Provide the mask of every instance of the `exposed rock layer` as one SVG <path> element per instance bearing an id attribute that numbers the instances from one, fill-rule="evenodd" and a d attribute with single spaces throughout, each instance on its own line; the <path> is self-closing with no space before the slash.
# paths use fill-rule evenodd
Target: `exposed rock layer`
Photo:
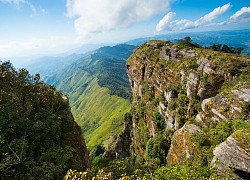
<path id="1" fill-rule="evenodd" d="M 193 155 L 192 151 L 197 151 L 190 147 L 192 134 L 201 131 L 203 127 L 211 126 L 223 121 L 233 121 L 239 117 L 243 117 L 242 113 L 245 113 L 245 104 L 249 102 L 250 98 L 250 90 L 249 73 L 250 61 L 249 57 L 235 55 L 212 51 L 207 49 L 184 46 L 164 41 L 150 41 L 137 48 L 127 61 L 127 70 L 133 94 L 133 101 L 131 131 L 133 151 L 135 155 L 142 157 L 146 160 L 148 143 L 151 138 L 156 139 L 162 132 L 175 131 L 171 141 L 171 146 L 168 152 L 167 159 L 169 164 L 181 163 Z M 245 119 L 249 121 L 249 117 L 246 113 Z M 199 128 L 194 123 L 201 127 Z"/>

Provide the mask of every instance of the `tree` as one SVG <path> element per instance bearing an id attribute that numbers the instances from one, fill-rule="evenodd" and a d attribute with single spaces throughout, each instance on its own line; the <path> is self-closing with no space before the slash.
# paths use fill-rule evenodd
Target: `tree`
<path id="1" fill-rule="evenodd" d="M 184 38 L 184 40 L 186 43 L 190 43 L 191 42 L 191 38 L 188 36 Z"/>
<path id="2" fill-rule="evenodd" d="M 83 142 L 78 142 L 81 137 L 81 128 L 75 123 L 69 107 L 68 101 L 63 100 L 61 93 L 57 91 L 54 87 L 39 81 L 40 75 L 31 76 L 26 69 L 16 70 L 8 60 L 7 62 L 0 62 L 0 175 L 3 180 L 9 177 L 12 179 L 35 179 L 38 177 L 41 179 L 54 179 L 62 177 L 69 168 L 73 168 L 82 170 L 80 155 L 77 155 L 79 147 Z"/>
<path id="3" fill-rule="evenodd" d="M 224 44 L 221 49 L 222 52 L 231 53 L 235 52 L 228 46 Z"/>

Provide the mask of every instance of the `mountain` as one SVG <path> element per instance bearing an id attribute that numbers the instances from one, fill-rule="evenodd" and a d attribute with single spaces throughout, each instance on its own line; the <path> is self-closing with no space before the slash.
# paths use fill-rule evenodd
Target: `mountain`
<path id="1" fill-rule="evenodd" d="M 93 149 L 99 145 L 104 146 L 106 150 L 111 148 L 116 138 L 123 128 L 124 124 L 123 120 L 126 112 L 129 112 L 130 108 L 130 101 L 132 98 L 132 94 L 125 67 L 126 60 L 130 55 L 135 47 L 136 46 L 122 44 L 111 47 L 107 46 L 98 49 L 85 56 L 83 56 L 68 66 L 50 76 L 44 79 L 46 82 L 54 85 L 64 93 L 68 94 L 73 115 L 77 123 L 81 126 L 88 148 Z"/>
<path id="2" fill-rule="evenodd" d="M 17 70 L 8 62 L 0 62 L 0 173 L 1 179 L 62 179 L 67 170 L 71 168 L 77 169 L 81 171 L 90 167 L 90 163 L 87 148 L 80 128 L 75 122 L 70 110 L 67 96 L 55 90 L 53 86 L 41 82 L 38 74 L 31 76 L 26 69 L 21 69 Z"/>
<path id="3" fill-rule="evenodd" d="M 226 178 L 226 168 L 232 168 L 234 176 L 244 177 L 244 173 L 250 173 L 249 149 L 250 145 L 250 111 L 249 107 L 250 101 L 250 83 L 249 79 L 250 57 L 224 53 L 202 48 L 195 48 L 192 44 L 165 42 L 167 41 L 149 41 L 141 46 L 131 55 L 126 64 L 128 74 L 132 88 L 133 95 L 132 112 L 132 130 L 131 128 L 132 150 L 133 154 L 139 159 L 143 159 L 154 167 L 166 164 L 167 166 L 156 173 L 163 173 L 158 178 L 170 171 L 172 167 L 183 168 L 184 163 L 190 163 L 184 169 L 192 175 L 192 169 L 196 169 L 191 179 L 197 179 L 211 177 L 213 173 L 204 174 L 205 171 L 209 172 L 210 165 L 219 167 L 219 174 Z M 227 150 L 229 153 L 222 153 Z M 227 146 L 222 144 L 227 142 Z"/>
<path id="4" fill-rule="evenodd" d="M 31 63 L 31 62 L 24 66 L 25 68 L 29 70 L 31 74 L 39 73 L 40 74 L 42 79 L 46 79 L 46 77 L 50 76 L 61 70 L 65 68 L 74 62 L 88 54 L 70 54 L 70 55 L 63 56 L 65 55 L 55 56 L 46 56 L 33 59 L 32 60 L 33 63 Z"/>
<path id="5" fill-rule="evenodd" d="M 250 169 L 250 76 L 250 57 L 246 56 L 222 52 L 200 47 L 185 39 L 175 43 L 168 41 L 152 40 L 145 43 L 135 49 L 133 54 L 127 60 L 126 67 L 133 95 L 131 111 L 125 117 L 125 127 L 114 145 L 113 152 L 109 152 L 110 157 L 114 154 L 115 159 L 107 160 L 105 155 L 94 163 L 92 171 L 85 173 L 91 177 L 98 177 L 120 179 L 249 179 Z M 69 177 L 77 176 L 77 172 L 68 172 Z"/>
<path id="6" fill-rule="evenodd" d="M 237 30 L 219 31 L 199 32 L 195 32 L 177 33 L 173 33 L 158 35 L 152 37 L 148 37 L 136 39 L 126 42 L 126 44 L 130 44 L 133 45 L 138 46 L 150 40 L 170 40 L 174 42 L 177 42 L 178 40 L 188 36 L 191 37 L 192 41 L 199 44 L 203 46 L 210 46 L 214 44 L 226 44 L 229 46 L 236 47 L 240 47 L 244 48 L 243 53 L 243 54 L 250 55 L 250 30 L 246 29 L 247 30 Z"/>

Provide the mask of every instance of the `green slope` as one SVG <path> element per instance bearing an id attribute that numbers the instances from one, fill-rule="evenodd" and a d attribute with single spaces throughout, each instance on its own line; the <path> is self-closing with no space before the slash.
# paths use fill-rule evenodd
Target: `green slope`
<path id="1" fill-rule="evenodd" d="M 72 112 L 77 122 L 82 128 L 88 147 L 92 147 L 96 145 L 102 144 L 102 142 L 110 137 L 110 136 L 119 134 L 123 127 L 123 122 L 124 114 L 130 110 L 130 103 L 129 101 L 115 95 L 110 95 L 108 89 L 103 87 L 99 87 L 97 77 L 91 81 L 91 83 L 87 87 L 83 93 L 72 105 Z"/>
<path id="2" fill-rule="evenodd" d="M 125 63 L 126 65 L 126 60 L 132 53 L 135 46 L 122 44 L 112 47 L 103 47 L 86 56 L 80 58 L 67 67 L 46 79 L 46 82 L 54 85 L 63 92 L 68 95 L 73 115 L 76 121 L 82 128 L 83 132 L 88 148 L 91 148 L 101 144 L 111 136 L 117 136 L 121 131 L 123 127 L 124 117 L 125 113 L 130 110 L 130 102 L 132 95 L 130 86 L 126 72 Z"/>

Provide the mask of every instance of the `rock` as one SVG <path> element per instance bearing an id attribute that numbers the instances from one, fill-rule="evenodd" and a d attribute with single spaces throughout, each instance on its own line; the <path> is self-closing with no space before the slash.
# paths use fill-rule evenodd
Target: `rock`
<path id="1" fill-rule="evenodd" d="M 187 79 L 186 90 L 187 88 L 187 97 L 189 98 L 193 98 L 191 97 L 197 94 L 197 90 L 199 82 L 199 76 L 197 75 L 198 74 L 190 73 Z"/>
<path id="2" fill-rule="evenodd" d="M 199 113 L 199 116 L 196 116 L 196 120 L 197 122 L 201 122 L 202 121 L 204 126 L 204 122 L 207 118 L 207 122 L 208 124 L 211 120 L 214 122 L 219 122 L 223 120 L 234 120 L 238 116 L 241 114 L 243 106 L 244 106 L 244 102 L 248 102 L 248 98 L 250 98 L 250 89 L 246 88 L 239 87 L 239 88 L 228 92 L 224 94 L 220 94 L 216 96 L 211 98 L 205 99 L 202 101 L 201 106 L 202 112 Z"/>
<path id="3" fill-rule="evenodd" d="M 179 47 L 177 45 L 173 45 L 170 50 L 171 54 L 171 60 L 178 62 L 179 60 L 180 55 L 179 51 Z"/>
<path id="4" fill-rule="evenodd" d="M 157 136 L 161 133 L 166 130 L 176 131 L 174 138 L 178 140 L 172 140 L 172 148 L 169 153 L 168 158 L 169 162 L 174 163 L 181 162 L 193 155 L 195 150 L 188 146 L 190 143 L 188 138 L 189 126 L 184 124 L 190 123 L 194 120 L 201 126 L 209 128 L 221 121 L 232 121 L 236 118 L 240 117 L 244 101 L 250 101 L 250 82 L 246 81 L 243 82 L 239 77 L 243 75 L 244 78 L 248 77 L 248 70 L 250 66 L 250 62 L 246 56 L 240 56 L 212 51 L 207 49 L 184 46 L 180 46 L 174 43 L 163 41 L 154 40 L 139 46 L 127 61 L 127 72 L 131 85 L 133 94 L 132 111 L 132 127 L 131 133 L 132 143 L 131 148 L 135 155 L 139 158 L 143 157 L 146 161 L 145 155 L 148 140 Z M 230 70 L 235 68 L 237 65 L 237 72 L 242 73 L 236 75 L 232 78 L 230 75 Z M 237 86 L 237 90 L 230 91 Z M 180 155 L 182 151 L 185 155 Z"/>
<path id="5" fill-rule="evenodd" d="M 209 59 L 203 58 L 201 58 L 197 60 L 197 64 L 199 65 L 198 70 L 199 71 L 203 72 L 203 76 L 205 74 L 211 74 L 216 72 L 211 68 L 211 66 L 208 60 Z"/>
<path id="6" fill-rule="evenodd" d="M 130 155 L 130 147 L 132 140 L 131 142 L 131 137 L 132 121 L 132 117 L 130 113 L 127 113 L 125 116 L 125 122 L 123 131 L 119 136 L 116 141 L 114 148 L 115 156 L 115 158 L 122 158 L 129 157 Z"/>
<path id="7" fill-rule="evenodd" d="M 195 50 L 191 49 L 188 50 L 184 49 L 179 51 L 181 52 L 180 53 L 182 54 L 183 58 L 189 60 L 187 59 L 191 59 L 195 57 L 196 55 Z"/>
<path id="8" fill-rule="evenodd" d="M 169 47 L 167 46 L 163 46 L 160 52 L 159 56 L 161 60 L 169 60 L 170 59 L 169 54 L 170 54 L 169 51 Z"/>
<path id="9" fill-rule="evenodd" d="M 218 117 L 223 120 L 227 120 L 227 118 L 218 111 L 215 109 L 211 109 L 212 113 Z"/>
<path id="10" fill-rule="evenodd" d="M 208 107 L 208 105 L 211 101 L 211 98 L 207 98 L 209 99 L 204 99 L 201 104 L 201 107 L 204 112 L 206 112 Z"/>
<path id="11" fill-rule="evenodd" d="M 169 102 L 170 102 L 172 98 L 177 98 L 178 96 L 178 94 L 176 92 L 172 91 L 166 92 L 165 90 L 164 95 L 165 99 Z"/>
<path id="12" fill-rule="evenodd" d="M 232 168 L 238 171 L 242 171 L 250 174 L 250 141 L 249 143 L 250 135 L 250 128 L 247 129 L 243 130 L 239 130 L 237 131 L 227 138 L 227 140 L 215 148 L 213 152 L 214 156 L 211 165 L 218 168 L 219 169 L 218 173 L 222 176 L 226 168 Z M 240 176 L 242 175 L 238 174 L 236 175 Z"/>
<path id="13" fill-rule="evenodd" d="M 191 144 L 193 143 L 189 140 L 192 135 L 193 134 L 200 131 L 200 128 L 193 124 L 190 124 L 186 125 L 186 123 L 183 127 L 175 132 L 172 138 L 171 145 L 167 156 L 167 160 L 168 164 L 176 164 L 182 162 L 183 162 L 195 154 L 197 149 L 195 149 Z"/>
<path id="14" fill-rule="evenodd" d="M 170 113 L 166 106 L 161 102 L 160 102 L 157 108 L 159 113 L 164 117 L 166 125 L 166 129 L 172 129 L 174 128 L 174 124 L 175 120 L 173 116 L 171 115 L 170 114 Z"/>
<path id="15" fill-rule="evenodd" d="M 249 102 L 250 100 L 250 88 L 242 88 L 240 89 L 232 90 L 231 92 L 237 97 L 242 100 L 246 102 Z"/>

